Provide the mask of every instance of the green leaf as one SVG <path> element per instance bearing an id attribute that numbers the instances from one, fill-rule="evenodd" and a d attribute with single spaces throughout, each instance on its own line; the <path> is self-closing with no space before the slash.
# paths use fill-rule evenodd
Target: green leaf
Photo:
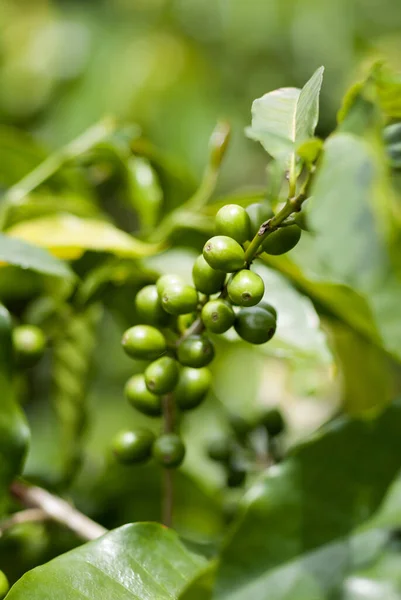
<path id="1" fill-rule="evenodd" d="M 259 141 L 267 152 L 274 158 L 282 162 L 289 163 L 298 145 L 313 136 L 318 120 L 318 109 L 319 95 L 322 82 L 324 68 L 320 67 L 302 89 L 294 88 L 282 88 L 266 94 L 252 103 L 252 125 L 247 130 L 247 135 L 255 141 Z"/>
<path id="2" fill-rule="evenodd" d="M 149 160 L 142 157 L 132 156 L 127 161 L 126 166 L 129 180 L 130 198 L 132 204 L 140 216 L 141 230 L 146 231 L 151 231 L 156 224 L 158 220 L 163 199 L 163 195 L 158 178 Z"/>
<path id="3" fill-rule="evenodd" d="M 46 152 L 38 145 L 33 140 L 30 136 L 19 130 L 4 126 L 0 126 L 0 185 L 7 187 L 13 185 L 46 158 Z"/>
<path id="4" fill-rule="evenodd" d="M 343 392 L 342 393 L 343 404 L 348 413 L 356 415 L 385 406 L 393 400 L 395 385 L 395 369 L 389 357 L 381 348 L 369 341 L 349 327 L 337 321 L 329 321 L 330 338 L 341 374 Z"/>
<path id="5" fill-rule="evenodd" d="M 11 265 L 17 266 L 23 269 L 28 269 L 46 275 L 65 278 L 70 278 L 74 276 L 67 264 L 53 256 L 44 249 L 21 240 L 12 238 L 7 235 L 0 233 L 0 264 L 5 263 Z"/>
<path id="6" fill-rule="evenodd" d="M 122 526 L 97 540 L 53 560 L 49 563 L 26 574 L 13 586 L 8 596 L 9 600 L 83 600 L 81 598 L 119 600 L 139 600 L 162 599 L 171 600 L 177 598 L 184 587 L 198 572 L 206 564 L 204 559 L 188 551 L 180 541 L 176 533 L 157 524 L 145 523 Z"/>
<path id="7" fill-rule="evenodd" d="M 349 537 L 377 511 L 401 465 L 401 402 L 390 407 L 375 421 L 365 422 L 343 417 L 334 421 L 323 429 L 308 442 L 297 448 L 283 463 L 270 469 L 247 494 L 245 507 L 223 550 L 213 600 L 240 600 L 252 598 L 268 598 L 272 600 L 308 600 L 312 598 L 328 600 L 343 581 L 350 564 Z"/>
<path id="8" fill-rule="evenodd" d="M 178 600 L 212 600 L 213 589 L 215 580 L 216 565 L 212 563 L 206 567 L 206 569 L 200 572 L 200 574 L 195 577 L 184 590 Z"/>
<path id="9" fill-rule="evenodd" d="M 21 239 L 36 245 L 46 247 L 52 254 L 65 259 L 77 259 L 87 250 L 112 253 L 119 256 L 132 257 L 140 257 L 152 255 L 161 249 L 160 245 L 145 243 L 122 231 L 110 223 L 103 221 L 91 219 L 84 219 L 68 214 L 63 214 L 55 216 L 47 217 L 22 222 L 7 230 L 7 235 Z"/>
<path id="10" fill-rule="evenodd" d="M 16 402 L 13 379 L 13 354 L 11 334 L 12 328 L 11 318 L 4 306 L 0 304 L 0 395 L 1 399 L 0 412 L 0 515 L 3 515 L 8 495 L 8 488 L 12 481 L 22 470 L 29 438 L 29 430 L 24 415 Z"/>

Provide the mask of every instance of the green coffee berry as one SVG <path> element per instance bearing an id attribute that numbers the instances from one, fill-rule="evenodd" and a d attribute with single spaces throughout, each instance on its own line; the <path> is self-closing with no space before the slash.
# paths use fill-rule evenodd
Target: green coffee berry
<path id="1" fill-rule="evenodd" d="M 196 260 L 193 267 L 192 276 L 194 284 L 198 291 L 204 294 L 209 295 L 219 292 L 224 285 L 226 274 L 225 272 L 212 268 L 201 254 Z"/>
<path id="2" fill-rule="evenodd" d="M 126 330 L 122 339 L 122 346 L 126 353 L 131 357 L 139 359 L 154 360 L 166 351 L 166 342 L 164 337 L 160 331 L 154 327 L 147 325 L 137 325 Z"/>
<path id="3" fill-rule="evenodd" d="M 177 319 L 177 325 L 178 331 L 182 334 L 196 321 L 197 317 L 197 313 L 193 312 L 194 313 L 182 314 L 184 315 L 179 315 Z"/>
<path id="4" fill-rule="evenodd" d="M 9 590 L 9 583 L 7 578 L 3 571 L 0 571 L 0 599 L 2 599 L 5 597 Z"/>
<path id="5" fill-rule="evenodd" d="M 203 251 L 203 255 L 206 261 L 212 268 L 226 272 L 234 272 L 245 266 L 245 254 L 243 248 L 233 239 L 227 236 L 214 236 L 206 242 Z"/>
<path id="6" fill-rule="evenodd" d="M 124 392 L 127 399 L 132 406 L 139 411 L 147 416 L 156 417 L 160 416 L 162 412 L 162 408 L 161 397 L 149 391 L 146 384 L 145 377 L 143 374 L 138 374 L 131 377 L 126 383 Z"/>
<path id="7" fill-rule="evenodd" d="M 155 460 L 165 468 L 174 468 L 181 465 L 185 456 L 185 447 L 180 437 L 176 434 L 170 433 L 172 434 L 165 434 L 156 439 L 153 445 L 152 453 Z"/>
<path id="8" fill-rule="evenodd" d="M 268 433 L 271 437 L 275 437 L 284 431 L 285 427 L 285 422 L 282 414 L 280 410 L 276 408 L 273 408 L 268 410 L 260 417 L 259 422 L 264 425 Z"/>
<path id="9" fill-rule="evenodd" d="M 168 356 L 163 356 L 150 364 L 146 369 L 144 374 L 147 388 L 151 393 L 162 395 L 171 392 L 175 387 L 178 381 L 179 372 L 177 362 L 172 358 Z"/>
<path id="10" fill-rule="evenodd" d="M 208 301 L 203 307 L 201 313 L 201 317 L 206 329 L 214 333 L 220 334 L 225 332 L 233 325 L 235 318 L 235 314 L 231 305 L 224 300 L 220 299 Z"/>
<path id="11" fill-rule="evenodd" d="M 227 288 L 228 295 L 231 301 L 236 305 L 250 307 L 259 303 L 263 296 L 265 288 L 263 281 L 259 275 L 247 269 L 243 269 L 232 276 L 228 283 Z"/>
<path id="12" fill-rule="evenodd" d="M 30 367 L 36 364 L 44 354 L 46 346 L 46 339 L 42 330 L 36 326 L 30 325 L 22 325 L 14 328 L 12 334 L 14 352 L 18 364 L 24 367 Z"/>
<path id="13" fill-rule="evenodd" d="M 207 447 L 207 451 L 208 455 L 212 460 L 223 463 L 228 463 L 231 459 L 234 447 L 233 439 L 228 436 L 221 436 L 210 441 Z"/>
<path id="14" fill-rule="evenodd" d="M 307 215 L 305 210 L 302 210 L 294 215 L 294 218 L 296 225 L 297 225 L 302 229 L 300 230 L 309 231 L 309 228 Z"/>
<path id="15" fill-rule="evenodd" d="M 265 309 L 273 315 L 276 320 L 277 318 L 277 310 L 269 303 L 265 301 L 263 301 L 258 304 L 258 307 Z"/>
<path id="16" fill-rule="evenodd" d="M 294 248 L 299 241 L 301 236 L 301 229 L 296 224 L 280 228 L 268 235 L 262 244 L 263 250 L 269 254 L 274 255 L 280 255 L 290 251 L 290 250 Z"/>
<path id="17" fill-rule="evenodd" d="M 252 239 L 259 231 L 261 225 L 269 219 L 273 217 L 273 212 L 269 204 L 266 202 L 264 203 L 254 203 L 248 206 L 246 210 L 250 220 L 250 235 Z"/>
<path id="18" fill-rule="evenodd" d="M 178 406 L 182 411 L 190 410 L 197 407 L 207 395 L 211 386 L 211 373 L 206 367 L 200 368 L 183 367 L 181 370 L 178 383 L 175 389 L 175 399 Z"/>
<path id="19" fill-rule="evenodd" d="M 156 286 L 159 296 L 159 298 L 162 294 L 165 287 L 177 284 L 181 284 L 184 285 L 185 283 L 181 277 L 175 274 L 165 274 L 158 278 L 157 283 L 156 281 Z"/>
<path id="20" fill-rule="evenodd" d="M 186 314 L 196 310 L 198 303 L 198 295 L 196 289 L 193 287 L 180 282 L 177 283 L 163 286 L 162 292 L 160 298 L 163 309 L 168 313 L 174 315 Z"/>
<path id="21" fill-rule="evenodd" d="M 222 207 L 217 213 L 215 219 L 215 230 L 217 235 L 224 235 L 232 238 L 241 244 L 250 239 L 250 219 L 248 214 L 244 208 L 235 204 L 229 204 Z"/>
<path id="22" fill-rule="evenodd" d="M 236 331 L 241 338 L 246 341 L 255 344 L 262 344 L 270 340 L 273 336 L 276 330 L 276 319 L 270 312 L 258 306 L 253 306 L 255 307 L 244 308 L 240 310 L 236 317 L 236 320 L 234 326 Z"/>
<path id="23" fill-rule="evenodd" d="M 159 297 L 156 285 L 149 285 L 142 288 L 137 294 L 135 300 L 136 309 L 140 318 L 145 324 L 166 326 L 169 321 L 169 316 L 163 309 Z"/>
<path id="24" fill-rule="evenodd" d="M 231 464 L 229 469 L 227 473 L 226 485 L 230 488 L 239 487 L 243 484 L 246 478 L 246 472 L 244 468 L 238 465 Z"/>
<path id="25" fill-rule="evenodd" d="M 214 347 L 211 341 L 205 335 L 192 335 L 183 340 L 178 347 L 177 354 L 179 362 L 185 366 L 196 368 L 200 368 L 208 365 L 214 359 Z"/>
<path id="26" fill-rule="evenodd" d="M 150 430 L 142 428 L 143 429 L 125 430 L 118 433 L 113 442 L 113 451 L 117 460 L 123 464 L 132 464 L 144 462 L 151 457 L 154 435 Z"/>

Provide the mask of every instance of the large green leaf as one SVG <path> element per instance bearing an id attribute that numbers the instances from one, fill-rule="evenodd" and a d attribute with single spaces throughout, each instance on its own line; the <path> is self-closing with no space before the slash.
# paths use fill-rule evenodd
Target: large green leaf
<path id="1" fill-rule="evenodd" d="M 376 512 L 401 465 L 401 450 L 399 442 L 401 431 L 401 403 L 396 403 L 374 421 L 366 422 L 344 418 L 339 419 L 320 431 L 314 438 L 294 451 L 281 465 L 271 468 L 247 494 L 245 508 L 223 550 L 213 599 L 218 600 L 241 600 L 246 599 L 293 600 L 328 599 L 342 583 L 350 565 L 349 537 Z"/>
<path id="2" fill-rule="evenodd" d="M 11 335 L 12 327 L 10 315 L 4 306 L 0 304 L 0 515 L 3 513 L 7 499 L 9 486 L 12 481 L 21 471 L 29 438 L 29 432 L 25 418 L 15 398 L 13 376 L 13 355 Z"/>
<path id="3" fill-rule="evenodd" d="M 13 237 L 24 240 L 36 245 L 45 247 L 57 256 L 68 259 L 77 259 L 87 250 L 107 252 L 120 256 L 131 257 L 138 257 L 151 255 L 160 250 L 160 246 L 143 242 L 129 235 L 106 221 L 90 219 L 83 219 L 67 214 L 40 218 L 22 222 L 7 230 L 7 234 Z"/>
<path id="4" fill-rule="evenodd" d="M 319 101 L 319 96 L 323 75 L 323 67 L 320 67 L 302 89 L 294 88 L 282 88 L 266 94 L 252 103 L 252 125 L 247 131 L 247 135 L 253 139 L 260 142 L 266 151 L 274 158 L 280 161 L 289 162 L 299 144 L 312 137 L 318 121 Z"/>
<path id="5" fill-rule="evenodd" d="M 17 266 L 23 269 L 28 269 L 42 274 L 65 278 L 70 278 L 74 275 L 67 264 L 51 255 L 48 251 L 26 242 L 0 233 L 0 263 Z"/>
<path id="6" fill-rule="evenodd" d="M 159 599 L 173 600 L 206 563 L 204 559 L 188 551 L 175 533 L 157 524 L 139 523 L 124 526 L 94 541 L 55 559 L 49 563 L 26 574 L 14 585 L 8 596 L 9 600 L 80 600 L 84 598 L 96 600 L 102 598 L 110 600 L 142 600 Z"/>

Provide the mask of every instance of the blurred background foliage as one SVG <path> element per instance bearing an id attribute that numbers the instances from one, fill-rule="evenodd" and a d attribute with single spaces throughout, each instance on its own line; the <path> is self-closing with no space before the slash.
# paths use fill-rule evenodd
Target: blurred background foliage
<path id="1" fill-rule="evenodd" d="M 100 1 L 0 0 L 0 190 L 17 198 L 7 216 L 7 234 L 47 247 L 60 258 L 74 259 L 73 270 L 82 280 L 71 299 L 71 283 L 10 264 L 0 270 L 0 296 L 17 320 L 37 323 L 45 328 L 51 347 L 39 367 L 20 377 L 18 389 L 32 428 L 32 443 L 24 475 L 57 491 L 66 460 L 83 459 L 83 467 L 68 492 L 81 509 L 110 528 L 129 521 L 160 519 L 160 472 L 154 465 L 132 470 L 114 465 L 107 449 L 114 432 L 129 423 L 157 424 L 129 409 L 123 397 L 123 384 L 140 365 L 125 358 L 120 347 L 121 331 L 136 320 L 132 299 L 141 285 L 155 280 L 156 272 L 178 272 L 189 279 L 192 262 L 211 230 L 212 216 L 225 197 L 246 205 L 265 196 L 266 153 L 244 136 L 253 99 L 282 85 L 301 87 L 319 65 L 325 65 L 318 135 L 326 138 L 336 125 L 336 115 L 344 93 L 373 60 L 384 56 L 389 65 L 401 69 L 401 3 L 397 0 L 116 0 Z M 220 541 L 238 492 L 223 493 L 224 473 L 206 457 L 205 442 L 230 429 L 228 414 L 251 421 L 263 407 L 279 404 L 290 422 L 285 447 L 303 438 L 344 407 L 354 414 L 375 412 L 394 398 L 399 387 L 400 329 L 398 283 L 389 282 L 390 293 L 368 302 L 371 290 L 332 258 L 337 252 L 341 264 L 372 239 L 370 230 L 359 225 L 370 220 L 358 203 L 362 217 L 350 221 L 346 235 L 356 238 L 354 247 L 335 232 L 326 244 L 311 234 L 288 259 L 266 259 L 257 269 L 265 280 L 268 300 L 279 309 L 278 332 L 271 345 L 255 350 L 229 338 L 220 340 L 215 364 L 213 393 L 203 406 L 185 419 L 182 433 L 191 441 L 185 463 L 177 477 L 175 524 L 180 534 L 198 542 L 206 553 Z M 175 228 L 170 237 L 175 249 L 159 252 L 156 225 L 167 212 L 192 196 L 202 178 L 207 160 L 208 141 L 218 118 L 230 122 L 233 136 L 214 192 L 215 203 L 201 211 L 190 225 Z M 27 569 L 78 543 L 55 526 L 28 524 L 0 539 L 0 566 L 14 580 Z M 12 186 L 49 156 L 50 180 L 31 193 L 28 181 L 23 203 Z M 330 209 L 311 218 L 316 227 L 331 220 Z M 76 218 L 92 219 L 80 235 Z M 60 423 L 70 423 L 60 444 Z M 12 557 L 17 548 L 21 558 L 18 564 Z M 398 257 L 398 245 L 392 245 L 393 257 Z M 64 456 L 73 445 L 76 455 Z M 81 133 L 99 123 L 86 137 Z M 341 210 L 347 211 L 345 193 Z M 67 145 L 79 135 L 79 143 Z M 145 193 L 148 209 L 143 210 Z"/>

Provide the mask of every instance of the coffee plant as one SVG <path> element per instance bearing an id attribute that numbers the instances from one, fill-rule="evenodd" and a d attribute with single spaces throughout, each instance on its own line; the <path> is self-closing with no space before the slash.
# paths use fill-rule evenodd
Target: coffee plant
<path id="1" fill-rule="evenodd" d="M 266 185 L 219 196 L 218 181 L 230 147 L 231 127 L 220 121 L 211 135 L 205 170 L 199 186 L 163 152 L 156 149 L 136 127 L 105 119 L 53 154 L 4 128 L 4 146 L 20 158 L 0 168 L 0 499 L 0 596 L 14 600 L 103 598 L 118 599 L 243 600 L 362 600 L 399 597 L 400 533 L 401 404 L 399 400 L 401 347 L 400 211 L 401 77 L 378 63 L 347 92 L 338 113 L 336 129 L 324 140 L 316 135 L 323 68 L 319 68 L 302 88 L 281 88 L 254 100 L 247 136 L 265 149 Z M 311 402 L 309 435 L 297 426 L 298 403 L 285 400 L 285 387 L 276 385 L 283 367 L 305 410 L 305 397 L 331 396 Z"/>

